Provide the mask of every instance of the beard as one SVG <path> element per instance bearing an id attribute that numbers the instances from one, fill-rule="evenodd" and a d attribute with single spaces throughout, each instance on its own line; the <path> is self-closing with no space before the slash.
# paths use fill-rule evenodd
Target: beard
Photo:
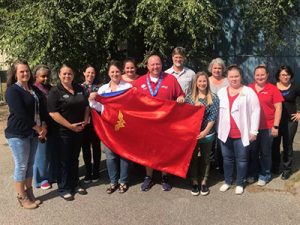
<path id="1" fill-rule="evenodd" d="M 183 65 L 183 63 L 175 63 L 173 64 L 177 67 L 182 67 Z"/>

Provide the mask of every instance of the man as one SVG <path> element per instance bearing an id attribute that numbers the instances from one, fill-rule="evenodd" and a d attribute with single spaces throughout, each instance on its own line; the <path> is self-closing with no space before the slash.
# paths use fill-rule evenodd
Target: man
<path id="1" fill-rule="evenodd" d="M 148 73 L 141 77 L 136 80 L 133 84 L 139 91 L 147 95 L 147 96 L 151 96 L 157 98 L 169 100 L 175 100 L 180 103 L 184 103 L 184 93 L 181 88 L 175 77 L 169 74 L 162 72 L 162 63 L 160 57 L 157 55 L 151 55 L 148 59 L 147 63 Z M 142 191 L 148 191 L 153 185 L 152 177 L 153 173 L 153 169 L 146 167 L 146 176 L 142 185 L 141 188 Z M 162 173 L 162 178 L 161 182 L 163 191 L 170 191 L 172 187 L 168 182 L 168 178 L 166 173 Z"/>
<path id="2" fill-rule="evenodd" d="M 185 56 L 185 52 L 184 48 L 180 47 L 176 47 L 172 52 L 172 56 L 173 66 L 164 72 L 171 74 L 176 78 L 185 94 L 187 96 L 191 94 L 191 90 L 192 82 L 195 76 L 195 72 L 192 70 L 188 68 L 183 66 L 184 62 L 186 58 Z"/>

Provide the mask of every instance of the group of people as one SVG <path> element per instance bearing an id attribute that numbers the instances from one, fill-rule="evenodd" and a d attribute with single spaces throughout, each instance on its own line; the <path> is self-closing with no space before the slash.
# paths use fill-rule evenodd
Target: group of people
<path id="1" fill-rule="evenodd" d="M 196 73 L 183 65 L 186 58 L 185 51 L 182 47 L 176 47 L 172 53 L 173 66 L 164 72 L 161 58 L 157 55 L 151 55 L 147 61 L 148 73 L 139 77 L 136 72 L 137 68 L 134 59 L 126 59 L 122 65 L 119 61 L 111 60 L 108 69 L 109 82 L 100 86 L 95 84 L 96 70 L 92 65 L 87 65 L 83 73 L 84 80 L 81 84 L 74 82 L 74 71 L 70 65 L 62 64 L 58 72 L 59 82 L 53 88 L 49 81 L 51 71 L 46 65 L 39 65 L 34 68 L 32 73 L 26 60 L 19 59 L 14 62 L 8 73 L 6 99 L 10 112 L 5 132 L 15 163 L 14 179 L 18 202 L 26 209 L 36 209 L 42 202 L 34 196 L 32 185 L 34 179 L 35 188 L 50 189 L 53 182 L 57 182 L 60 196 L 67 201 L 73 201 L 75 192 L 83 195 L 88 194 L 79 180 L 78 168 L 79 164 L 79 155 L 82 148 L 86 172 L 83 183 L 97 182 L 100 178 L 99 170 L 100 166 L 101 148 L 106 155 L 106 162 L 110 184 L 106 191 L 109 195 L 114 192 L 125 193 L 129 187 L 131 162 L 117 154 L 107 146 L 101 142 L 96 134 L 90 114 L 90 107 L 102 113 L 105 106 L 95 100 L 97 95 L 123 90 L 134 87 L 140 92 L 151 97 L 175 101 L 179 104 L 189 104 L 199 107 L 205 107 L 201 128 L 195 139 L 198 140 L 193 153 L 187 175 L 191 182 L 191 194 L 196 195 L 209 195 L 208 178 L 213 160 L 224 170 L 224 183 L 219 190 L 225 193 L 236 180 L 235 194 L 244 193 L 245 182 L 252 183 L 256 181 L 258 186 L 263 186 L 270 181 L 272 172 L 278 174 L 281 170 L 280 142 L 282 138 L 283 144 L 282 173 L 281 178 L 285 180 L 292 174 L 293 142 L 300 116 L 296 108 L 296 100 L 300 93 L 300 87 L 293 82 L 294 74 L 289 66 L 281 66 L 275 76 L 277 84 L 268 83 L 269 74 L 265 65 L 258 65 L 254 71 L 254 82 L 248 86 L 243 84 L 243 74 L 239 65 L 231 65 L 226 69 L 224 61 L 220 58 L 213 59 L 208 68 L 210 75 L 203 71 Z M 153 185 L 153 168 L 145 167 L 146 174 L 140 191 L 149 191 Z M 172 189 L 168 175 L 162 171 L 161 180 L 162 190 L 168 191 Z"/>

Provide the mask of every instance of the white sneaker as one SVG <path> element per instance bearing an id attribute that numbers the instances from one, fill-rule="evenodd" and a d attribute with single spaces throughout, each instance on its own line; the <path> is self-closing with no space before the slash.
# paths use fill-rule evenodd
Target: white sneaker
<path id="1" fill-rule="evenodd" d="M 219 188 L 221 189 L 218 189 L 222 192 L 223 192 L 227 191 L 230 187 L 231 186 L 225 183 Z"/>
<path id="2" fill-rule="evenodd" d="M 235 190 L 235 194 L 240 195 L 244 192 L 244 188 L 241 186 L 236 186 Z"/>
<path id="3" fill-rule="evenodd" d="M 259 186 L 265 186 L 266 185 L 266 181 L 262 180 L 258 180 L 258 182 L 256 184 Z"/>

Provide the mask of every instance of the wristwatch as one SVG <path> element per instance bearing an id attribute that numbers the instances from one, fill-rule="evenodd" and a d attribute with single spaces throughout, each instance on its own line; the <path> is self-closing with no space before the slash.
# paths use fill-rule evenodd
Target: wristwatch
<path id="1" fill-rule="evenodd" d="M 279 126 L 273 126 L 274 129 L 279 129 Z"/>

